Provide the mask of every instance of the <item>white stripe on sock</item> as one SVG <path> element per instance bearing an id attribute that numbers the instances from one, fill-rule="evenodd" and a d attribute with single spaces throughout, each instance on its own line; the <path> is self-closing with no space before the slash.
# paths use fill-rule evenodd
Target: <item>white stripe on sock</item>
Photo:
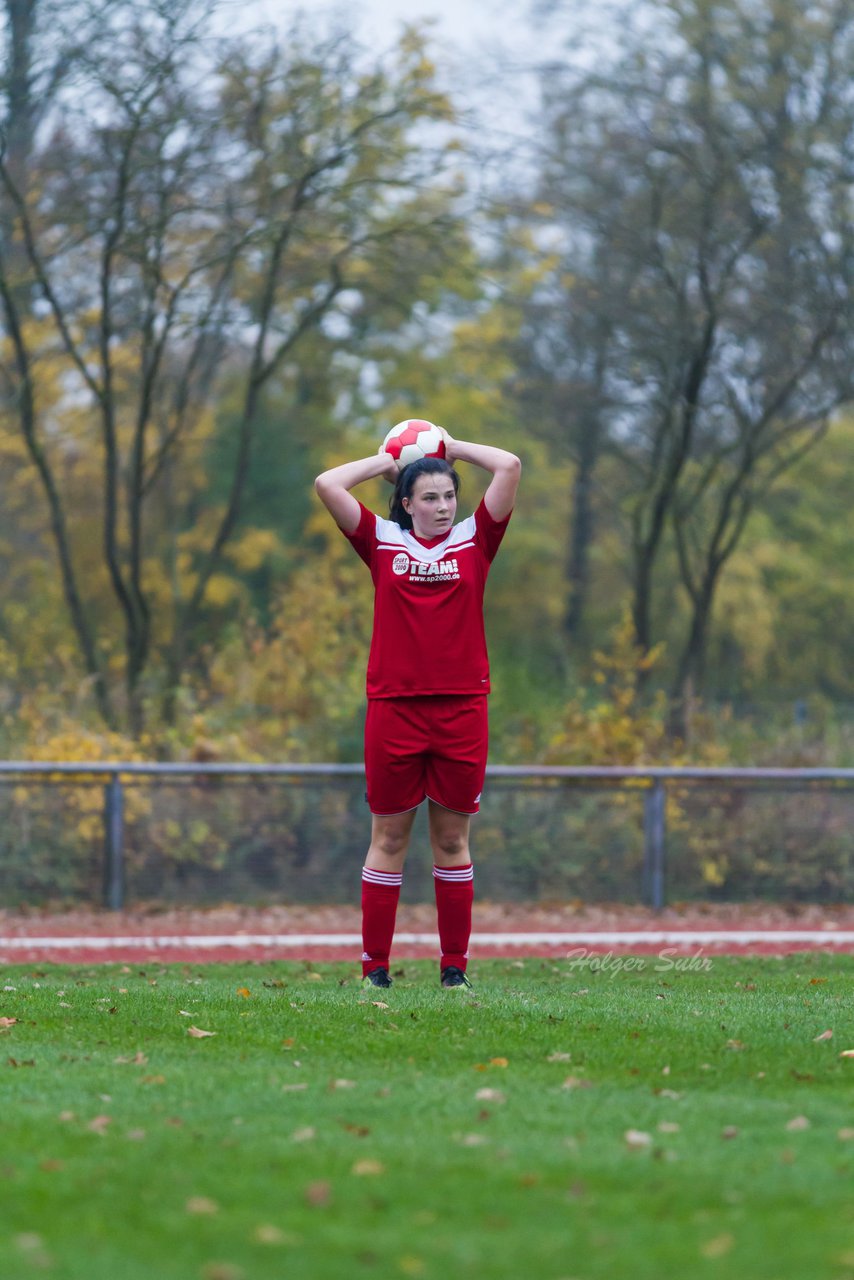
<path id="1" fill-rule="evenodd" d="M 433 865 L 433 874 L 434 878 L 451 882 L 464 882 L 473 880 L 473 865 L 460 868 L 444 868 Z"/>
<path id="2" fill-rule="evenodd" d="M 362 872 L 362 880 L 371 883 L 391 887 L 398 887 L 402 885 L 403 873 L 396 873 L 386 872 L 367 867 L 363 867 Z"/>

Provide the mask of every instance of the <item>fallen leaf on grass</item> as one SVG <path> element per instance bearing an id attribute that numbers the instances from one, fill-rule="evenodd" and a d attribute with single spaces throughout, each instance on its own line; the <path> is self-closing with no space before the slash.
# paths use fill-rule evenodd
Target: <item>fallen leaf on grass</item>
<path id="1" fill-rule="evenodd" d="M 632 1129 L 628 1129 L 624 1134 L 624 1141 L 630 1150 L 640 1150 L 649 1148 L 652 1143 L 652 1137 L 649 1133 Z"/>
<path id="2" fill-rule="evenodd" d="M 253 1234 L 253 1239 L 258 1243 L 272 1245 L 290 1243 L 294 1243 L 294 1237 L 289 1235 L 273 1224 L 259 1224 L 256 1228 Z"/>
<path id="3" fill-rule="evenodd" d="M 854 1058 L 854 1049 L 848 1049 L 840 1052 L 839 1056 L 842 1058 Z"/>
<path id="4" fill-rule="evenodd" d="M 87 1128 L 90 1131 L 103 1136 L 111 1122 L 111 1117 L 107 1115 L 98 1115 L 88 1123 Z"/>
<path id="5" fill-rule="evenodd" d="M 814 1038 L 814 1042 L 828 1041 L 833 1038 L 833 1033 L 832 1029 L 828 1029 L 823 1032 Z"/>
<path id="6" fill-rule="evenodd" d="M 390 1007 L 387 1002 L 379 1001 L 371 1001 L 372 1006 L 378 1008 L 383 1009 L 387 1009 Z"/>
<path id="7" fill-rule="evenodd" d="M 202 1280 L 245 1280 L 245 1271 L 240 1267 L 229 1262 L 209 1262 L 203 1267 L 201 1273 Z"/>
<path id="8" fill-rule="evenodd" d="M 547 1056 L 546 1060 L 551 1063 L 554 1062 L 569 1062 L 572 1058 L 572 1054 L 568 1052 L 556 1051 Z"/>
<path id="9" fill-rule="evenodd" d="M 132 1129 L 127 1132 L 126 1136 L 127 1140 L 134 1141 L 143 1141 L 146 1137 L 146 1131 L 143 1129 Z"/>
<path id="10" fill-rule="evenodd" d="M 561 1087 L 566 1090 L 578 1088 L 586 1089 L 593 1087 L 593 1082 L 588 1079 L 581 1078 L 570 1075 L 566 1077 Z"/>
<path id="11" fill-rule="evenodd" d="M 837 1135 L 838 1139 L 844 1141 L 854 1141 L 854 1128 L 848 1127 L 843 1127 L 838 1130 Z"/>
<path id="12" fill-rule="evenodd" d="M 114 1059 L 114 1064 L 121 1065 L 148 1065 L 148 1057 L 140 1051 L 134 1057 L 124 1056 L 119 1056 Z"/>
<path id="13" fill-rule="evenodd" d="M 662 1133 L 671 1134 L 679 1132 L 681 1127 L 677 1122 L 662 1121 L 657 1126 L 658 1131 Z"/>
<path id="14" fill-rule="evenodd" d="M 143 1085 L 153 1085 L 158 1086 L 166 1083 L 166 1077 L 161 1074 L 151 1074 L 141 1077 L 139 1083 Z"/>
<path id="15" fill-rule="evenodd" d="M 5 1030 L 16 1024 L 18 1020 L 16 1018 L 0 1017 L 0 1030 Z"/>
<path id="16" fill-rule="evenodd" d="M 316 1135 L 316 1131 L 314 1127 L 309 1126 L 305 1126 L 294 1131 L 290 1138 L 294 1142 L 301 1143 L 310 1141 L 314 1139 Z"/>
<path id="17" fill-rule="evenodd" d="M 792 1132 L 805 1130 L 810 1128 L 810 1122 L 806 1116 L 800 1115 L 791 1119 L 785 1126 L 786 1130 Z"/>
<path id="18" fill-rule="evenodd" d="M 54 1261 L 44 1247 L 44 1243 L 41 1237 L 34 1233 L 23 1233 L 14 1237 L 15 1246 L 25 1256 L 28 1263 L 35 1267 L 45 1270 L 50 1269 Z"/>
<path id="19" fill-rule="evenodd" d="M 186 1212 L 193 1215 L 204 1216 L 215 1216 L 219 1211 L 219 1204 L 214 1200 L 205 1196 L 192 1196 L 186 1201 L 185 1208 Z"/>
<path id="20" fill-rule="evenodd" d="M 327 1181 L 316 1181 L 309 1184 L 306 1188 L 304 1193 L 307 1204 L 313 1207 L 325 1207 L 330 1203 L 332 1195 L 332 1189 L 331 1184 Z"/>
<path id="21" fill-rule="evenodd" d="M 285 1084 L 281 1086 L 281 1092 L 294 1092 L 306 1090 L 308 1086 L 304 1081 L 299 1083 Z"/>
<path id="22" fill-rule="evenodd" d="M 459 1135 L 455 1135 L 455 1140 L 465 1147 L 474 1147 L 488 1144 L 490 1140 L 486 1135 L 478 1134 L 467 1134 Z"/>
<path id="23" fill-rule="evenodd" d="M 238 987 L 237 990 L 237 994 L 243 998 L 246 999 L 251 997 L 251 992 L 248 988 L 244 987 Z"/>
<path id="24" fill-rule="evenodd" d="M 705 1242 L 701 1247 L 700 1251 L 703 1256 L 707 1258 L 717 1258 L 726 1255 L 732 1248 L 735 1242 L 734 1237 L 728 1233 L 724 1233 Z"/>
<path id="25" fill-rule="evenodd" d="M 355 1176 L 378 1176 L 385 1173 L 385 1166 L 379 1161 L 369 1158 L 356 1161 L 351 1169 L 351 1173 Z"/>
<path id="26" fill-rule="evenodd" d="M 724 1139 L 732 1139 L 738 1136 L 739 1130 L 737 1126 L 731 1125 L 725 1127 L 721 1132 L 721 1137 Z"/>
<path id="27" fill-rule="evenodd" d="M 18 1235 L 13 1239 L 16 1247 L 23 1252 L 28 1252 L 36 1249 L 40 1249 L 43 1245 L 42 1238 L 34 1233 L 23 1233 Z"/>
<path id="28" fill-rule="evenodd" d="M 488 1101 L 498 1103 L 502 1103 L 506 1101 L 506 1096 L 502 1091 L 491 1088 L 483 1088 L 476 1091 L 475 1098 L 480 1101 Z"/>
<path id="29" fill-rule="evenodd" d="M 331 1082 L 329 1088 L 333 1091 L 352 1088 L 356 1087 L 356 1082 L 352 1080 L 343 1078 L 339 1078 Z"/>
<path id="30" fill-rule="evenodd" d="M 215 1036 L 217 1033 L 211 1031 L 200 1029 L 193 1025 L 189 1027 L 187 1032 L 190 1037 L 200 1039 Z"/>

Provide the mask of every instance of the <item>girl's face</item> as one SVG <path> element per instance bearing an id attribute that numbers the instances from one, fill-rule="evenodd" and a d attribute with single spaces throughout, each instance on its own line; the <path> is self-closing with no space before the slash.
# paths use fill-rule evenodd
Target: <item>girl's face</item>
<path id="1" fill-rule="evenodd" d="M 403 500 L 403 507 L 412 519 L 414 533 L 419 537 L 427 539 L 438 537 L 450 529 L 455 517 L 457 500 L 452 477 L 442 474 L 426 474 L 418 477 L 414 484 L 411 497 Z"/>

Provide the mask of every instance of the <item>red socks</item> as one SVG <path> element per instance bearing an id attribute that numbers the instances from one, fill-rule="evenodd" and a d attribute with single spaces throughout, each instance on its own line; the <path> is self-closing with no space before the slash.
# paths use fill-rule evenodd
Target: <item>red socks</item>
<path id="1" fill-rule="evenodd" d="M 394 934 L 396 915 L 403 877 L 401 873 L 386 872 L 364 867 L 362 873 L 362 933 L 363 941 L 362 970 L 363 976 L 380 967 L 388 969 L 391 946 Z"/>
<path id="2" fill-rule="evenodd" d="M 472 922 L 473 884 L 473 865 L 469 863 L 459 867 L 443 867 L 433 866 L 433 872 L 437 910 L 442 970 L 450 965 L 466 971 Z"/>
<path id="3" fill-rule="evenodd" d="M 433 869 L 442 969 L 451 966 L 466 970 L 472 922 L 473 888 L 473 865 L 469 863 L 463 866 L 446 868 L 434 865 Z M 362 935 L 363 943 L 362 966 L 363 976 L 380 967 L 388 969 L 403 875 L 364 867 L 362 873 Z"/>

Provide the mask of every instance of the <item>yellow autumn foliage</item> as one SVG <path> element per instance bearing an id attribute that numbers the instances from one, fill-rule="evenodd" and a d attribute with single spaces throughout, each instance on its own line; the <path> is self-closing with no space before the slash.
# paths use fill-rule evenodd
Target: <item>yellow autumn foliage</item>
<path id="1" fill-rule="evenodd" d="M 80 724 L 63 714 L 46 716 L 37 702 L 27 699 L 18 713 L 27 731 L 26 759 L 35 762 L 57 762 L 82 764 L 142 761 L 146 760 L 145 742 L 137 742 L 127 736 L 107 730 L 95 731 Z M 63 787 L 63 801 L 74 817 L 74 835 L 100 853 L 104 837 L 104 789 L 109 777 L 82 773 L 48 773 L 39 779 L 19 784 L 14 791 L 15 808 L 22 814 L 30 808 L 39 789 L 47 785 Z M 129 822 L 150 812 L 151 796 L 142 788 L 128 788 L 126 792 L 126 817 Z"/>
<path id="2" fill-rule="evenodd" d="M 372 601 L 369 575 L 350 563 L 354 553 L 342 540 L 332 537 L 326 551 L 305 558 L 272 606 L 272 623 L 266 630 L 251 620 L 212 655 L 209 672 L 211 708 L 226 707 L 244 715 L 246 743 L 270 759 L 335 759 L 340 755 L 342 732 L 358 716 L 364 697 L 364 676 L 371 631 Z"/>
<path id="3" fill-rule="evenodd" d="M 651 700 L 644 697 L 640 678 L 652 670 L 661 657 L 661 645 L 644 655 L 636 645 L 631 617 L 627 611 L 613 635 L 611 648 L 594 653 L 592 682 L 600 694 L 593 703 L 586 690 L 579 692 L 558 712 L 557 725 L 549 740 L 541 762 L 551 764 L 632 765 L 662 762 L 675 749 L 667 739 L 665 695 L 658 691 Z"/>
<path id="4" fill-rule="evenodd" d="M 235 537 L 226 547 L 226 556 L 239 572 L 249 573 L 257 570 L 272 556 L 285 550 L 279 536 L 273 531 L 268 529 L 252 528 Z"/>

